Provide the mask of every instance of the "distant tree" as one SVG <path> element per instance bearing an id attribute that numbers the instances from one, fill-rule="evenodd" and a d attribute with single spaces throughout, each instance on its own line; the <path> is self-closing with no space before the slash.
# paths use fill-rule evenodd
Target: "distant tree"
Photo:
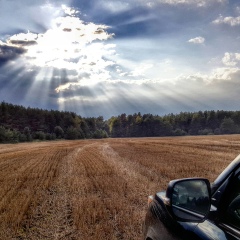
<path id="1" fill-rule="evenodd" d="M 141 135 L 143 136 L 150 137 L 154 135 L 154 128 L 156 128 L 161 127 L 157 125 L 159 124 L 154 124 L 153 117 L 152 115 L 146 115 L 146 113 L 143 117 L 143 121 L 142 122 L 140 118 L 139 115 L 136 119 L 138 126 L 140 127 L 141 124 Z M 155 126 L 156 125 L 158 126 Z M 158 132 L 158 129 L 157 130 Z"/>
<path id="2" fill-rule="evenodd" d="M 0 106 L 0 123 L 6 123 L 8 119 L 8 114 L 9 116 L 8 112 L 9 104 L 8 104 L 3 101 Z"/>
<path id="3" fill-rule="evenodd" d="M 137 113 L 139 114 L 128 115 L 127 120 L 128 118 L 129 130 L 128 128 L 129 137 L 139 137 L 143 136 L 143 120 L 142 116 L 140 112 Z"/>
<path id="4" fill-rule="evenodd" d="M 54 111 L 51 110 L 49 113 L 47 110 L 46 114 L 45 121 L 46 130 L 47 128 L 48 132 L 54 132 L 54 129 L 56 125 L 56 120 L 54 115 Z"/>
<path id="5" fill-rule="evenodd" d="M 204 122 L 205 120 L 203 113 L 201 111 L 197 113 L 195 113 L 193 114 L 190 126 L 190 130 L 189 131 L 190 135 L 197 135 L 199 130 L 203 129 L 205 126 Z"/>
<path id="6" fill-rule="evenodd" d="M 104 127 L 104 120 L 103 116 L 98 116 L 100 117 L 97 117 L 95 121 L 96 127 L 98 129 L 103 129 Z"/>
<path id="7" fill-rule="evenodd" d="M 20 135 L 19 133 L 19 142 L 26 142 L 27 140 L 27 139 L 26 135 L 21 133 Z"/>
<path id="8" fill-rule="evenodd" d="M 80 126 L 80 128 L 82 132 L 82 138 L 91 138 L 91 133 L 89 128 L 88 125 L 84 119 L 82 119 L 79 126 Z"/>
<path id="9" fill-rule="evenodd" d="M 46 136 L 44 132 L 40 131 L 36 132 L 35 133 L 35 137 L 33 138 L 41 140 L 45 140 Z"/>
<path id="10" fill-rule="evenodd" d="M 236 132 L 236 128 L 237 128 L 233 120 L 230 118 L 225 117 L 222 121 L 221 125 L 220 126 L 221 132 L 225 134 L 231 134 Z"/>
<path id="11" fill-rule="evenodd" d="M 213 135 L 213 133 L 212 129 L 208 129 L 206 128 L 202 130 L 200 130 L 198 131 L 198 135 Z"/>
<path id="12" fill-rule="evenodd" d="M 110 121 L 109 119 L 110 133 L 112 137 L 121 137 L 121 122 L 119 118 L 117 117 L 111 117 Z"/>
<path id="13" fill-rule="evenodd" d="M 20 132 L 14 129 L 13 131 L 12 129 L 12 142 L 14 143 L 18 143 L 19 142 L 19 138 Z"/>
<path id="14" fill-rule="evenodd" d="M 3 143 L 5 142 L 6 137 L 5 133 L 6 135 L 6 131 L 4 127 L 2 126 L 0 126 L 0 142 Z"/>
<path id="15" fill-rule="evenodd" d="M 214 131 L 215 136 L 216 135 L 220 135 L 221 133 L 221 132 L 220 128 L 216 128 Z"/>
<path id="16" fill-rule="evenodd" d="M 71 126 L 76 127 L 75 123 L 75 119 L 73 118 L 75 118 L 75 114 L 69 113 L 65 113 L 63 118 L 64 126 L 64 130 L 65 130 L 69 127 Z"/>
<path id="17" fill-rule="evenodd" d="M 75 128 L 71 126 L 66 130 L 66 133 L 65 138 L 71 140 L 73 140 L 78 139 L 79 135 L 79 131 Z"/>
<path id="18" fill-rule="evenodd" d="M 0 126 L 0 143 L 6 143 L 10 142 L 13 143 L 17 143 L 19 140 L 19 132 L 15 130 L 6 129 L 2 126 Z"/>
<path id="19" fill-rule="evenodd" d="M 104 138 L 108 138 L 108 135 L 106 131 L 105 130 L 101 130 L 101 128 L 99 131 L 99 129 L 95 131 L 93 135 L 93 138 L 99 139 Z"/>
<path id="20" fill-rule="evenodd" d="M 51 135 L 50 133 L 46 133 L 45 138 L 47 140 L 52 140 Z"/>
<path id="21" fill-rule="evenodd" d="M 158 118 L 160 119 L 157 121 L 159 124 L 160 131 L 158 131 L 158 135 L 156 134 L 153 135 L 155 136 L 170 136 L 172 134 L 172 130 L 173 128 L 171 124 L 167 121 L 163 121 L 162 118 Z"/>
<path id="22" fill-rule="evenodd" d="M 216 114 L 215 111 L 209 111 L 208 113 L 207 111 L 206 126 L 207 128 L 211 128 L 213 130 L 219 127 L 219 119 L 218 119 Z"/>
<path id="23" fill-rule="evenodd" d="M 46 133 L 45 137 L 47 141 L 48 140 L 55 140 L 56 138 L 56 134 L 54 133 Z"/>
<path id="24" fill-rule="evenodd" d="M 189 131 L 190 126 L 192 119 L 192 114 L 188 112 L 181 112 L 181 113 L 174 116 L 175 115 L 171 116 L 174 117 L 174 121 L 175 125 L 173 125 L 173 128 L 176 129 L 178 128 L 183 130 L 187 132 Z"/>
<path id="25" fill-rule="evenodd" d="M 173 133 L 174 136 L 184 136 L 188 134 L 183 130 L 178 128 L 174 130 Z"/>
<path id="26" fill-rule="evenodd" d="M 78 128 L 76 128 L 78 132 L 78 139 L 84 139 L 85 137 L 85 135 L 83 131 L 79 126 Z M 90 137 L 89 136 L 89 138 L 90 138 Z"/>
<path id="27" fill-rule="evenodd" d="M 56 138 L 60 139 L 64 137 L 64 133 L 63 129 L 59 126 L 57 126 L 54 128 L 54 132 L 56 136 Z"/>
<path id="28" fill-rule="evenodd" d="M 229 111 L 218 110 L 217 112 L 216 110 L 216 115 L 219 121 L 219 126 L 225 118 L 232 118 L 233 112 Z"/>
<path id="29" fill-rule="evenodd" d="M 5 132 L 5 142 L 13 142 L 14 138 L 13 137 L 13 131 L 12 131 L 8 129 L 6 129 Z"/>
<path id="30" fill-rule="evenodd" d="M 26 137 L 27 142 L 28 141 L 32 141 L 32 137 L 31 132 L 29 127 L 25 127 L 24 130 L 24 132 L 23 132 Z"/>
<path id="31" fill-rule="evenodd" d="M 236 125 L 240 126 L 240 111 L 236 111 L 235 113 L 234 111 L 231 117 Z"/>
<path id="32" fill-rule="evenodd" d="M 96 122 L 96 118 L 90 117 L 91 118 L 86 118 L 85 120 L 88 126 L 90 132 L 92 133 L 96 131 L 97 129 Z"/>

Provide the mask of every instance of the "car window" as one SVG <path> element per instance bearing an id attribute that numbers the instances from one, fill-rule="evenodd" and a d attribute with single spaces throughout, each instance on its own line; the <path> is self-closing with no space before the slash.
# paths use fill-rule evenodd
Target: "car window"
<path id="1" fill-rule="evenodd" d="M 230 191 L 228 195 L 227 195 L 225 199 L 227 204 L 224 206 L 226 206 L 225 209 L 223 216 L 223 222 L 229 225 L 237 228 L 240 229 L 240 175 L 237 176 L 237 177 L 233 179 L 232 184 L 228 187 L 230 187 Z"/>

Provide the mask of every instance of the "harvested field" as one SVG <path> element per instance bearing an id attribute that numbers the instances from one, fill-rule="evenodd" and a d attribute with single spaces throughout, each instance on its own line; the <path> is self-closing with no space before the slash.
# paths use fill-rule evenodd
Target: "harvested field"
<path id="1" fill-rule="evenodd" d="M 218 175 L 240 152 L 240 135 L 223 136 L 187 137 L 163 138 L 116 139 L 48 142 L 23 144 L 13 144 L 0 145 L 0 239 L 88 239 L 141 239 L 141 229 L 147 203 L 147 196 L 165 188 L 171 179 L 187 177 L 206 177 L 212 182 Z"/>

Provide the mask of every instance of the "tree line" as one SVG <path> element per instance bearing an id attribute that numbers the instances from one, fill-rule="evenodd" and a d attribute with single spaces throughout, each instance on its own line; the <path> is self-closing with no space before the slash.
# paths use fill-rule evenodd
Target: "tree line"
<path id="1" fill-rule="evenodd" d="M 75 113 L 73 112 L 50 110 L 52 111 L 35 108 L 26 107 L 15 105 L 9 103 L 1 102 L 0 107 L 0 143 L 7 142 L 23 142 L 37 140 L 45 140 L 68 139 L 102 138 L 108 138 L 108 127 L 106 121 L 104 121 L 103 117 L 93 118 L 83 118 Z"/>
<path id="2" fill-rule="evenodd" d="M 110 137 L 147 137 L 170 136 L 198 135 L 223 134 L 233 134 L 240 133 L 240 111 L 209 111 L 187 112 L 182 112 L 178 114 L 169 114 L 164 116 L 136 113 L 128 115 L 124 113 L 118 116 L 114 116 L 105 121 L 102 116 L 85 118 L 80 116 L 73 112 L 52 110 L 42 110 L 42 109 L 19 106 L 4 102 L 0 103 L 0 143 L 9 142 L 23 142 L 37 140 L 75 139 L 105 138 Z"/>

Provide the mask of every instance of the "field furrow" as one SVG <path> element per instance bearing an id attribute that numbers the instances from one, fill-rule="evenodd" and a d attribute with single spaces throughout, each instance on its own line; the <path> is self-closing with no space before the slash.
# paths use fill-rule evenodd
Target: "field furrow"
<path id="1" fill-rule="evenodd" d="M 14 144 L 0 145 L 0 239 L 8 240 L 17 239 L 27 240 L 60 239 L 90 239 L 94 240 L 107 239 L 141 239 L 141 230 L 147 203 L 147 196 L 165 188 L 171 179 L 186 177 L 206 177 L 212 182 L 218 175 L 240 152 L 240 136 L 235 134 L 230 136 L 180 137 L 170 138 L 144 138 L 67 141 L 63 141 L 22 144 Z"/>

